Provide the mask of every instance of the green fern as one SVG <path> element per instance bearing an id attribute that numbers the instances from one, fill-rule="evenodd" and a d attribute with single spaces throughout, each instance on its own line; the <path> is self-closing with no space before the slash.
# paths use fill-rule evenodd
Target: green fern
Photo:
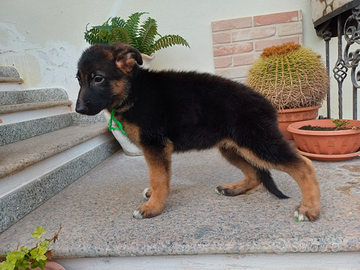
<path id="1" fill-rule="evenodd" d="M 108 45 L 116 42 L 120 42 L 128 44 L 132 46 L 134 46 L 134 43 L 133 38 L 132 38 L 130 33 L 124 28 L 119 27 L 112 30 L 112 34 L 108 36 L 110 37 Z"/>
<path id="2" fill-rule="evenodd" d="M 190 48 L 189 44 L 188 43 L 185 39 L 178 35 L 166 35 L 157 40 L 153 46 L 152 46 L 150 54 L 158 50 L 162 49 L 176 45 L 182 45 Z"/>
<path id="3" fill-rule="evenodd" d="M 125 27 L 126 25 L 126 24 L 125 20 L 120 18 L 121 17 L 115 17 L 111 19 L 111 25 L 115 27 L 115 28 L 120 27 Z"/>
<path id="4" fill-rule="evenodd" d="M 137 12 L 129 16 L 129 17 L 124 27 L 129 33 L 129 34 L 135 44 L 138 36 L 139 29 L 140 17 L 145 14 L 149 14 L 147 12 L 143 12 L 141 13 Z"/>
<path id="5" fill-rule="evenodd" d="M 149 17 L 141 27 L 139 31 L 138 42 L 138 46 L 143 53 L 150 55 L 151 53 L 151 49 L 154 44 L 154 42 L 156 35 L 158 35 L 157 29 L 157 25 L 155 20 Z"/>
<path id="6" fill-rule="evenodd" d="M 87 42 L 92 45 L 100 43 L 107 44 L 112 44 L 116 42 L 120 42 L 128 44 L 136 48 L 141 52 L 149 55 L 159 50 L 176 45 L 180 45 L 190 47 L 187 41 L 179 35 L 170 35 L 162 36 L 157 32 L 157 21 L 149 17 L 140 27 L 140 17 L 145 14 L 149 14 L 146 12 L 138 12 L 130 15 L 127 21 L 119 17 L 110 18 L 101 25 L 92 27 L 90 30 L 87 24 L 84 37 Z M 156 40 L 157 35 L 159 38 Z"/>

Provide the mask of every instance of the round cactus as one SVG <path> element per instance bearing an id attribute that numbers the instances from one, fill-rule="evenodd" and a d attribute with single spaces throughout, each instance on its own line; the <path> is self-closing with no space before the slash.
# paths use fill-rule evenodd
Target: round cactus
<path id="1" fill-rule="evenodd" d="M 247 80 L 247 85 L 251 87 L 271 101 L 271 102 L 277 110 L 316 106 L 320 105 L 328 93 L 329 85 L 329 77 L 323 62 L 318 54 L 317 54 L 309 48 L 291 42 L 282 45 L 266 48 L 258 59 L 253 64 L 249 69 Z"/>

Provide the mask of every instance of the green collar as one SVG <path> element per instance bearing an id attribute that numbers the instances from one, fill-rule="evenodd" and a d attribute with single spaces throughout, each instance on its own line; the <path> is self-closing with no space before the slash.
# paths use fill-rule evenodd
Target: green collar
<path id="1" fill-rule="evenodd" d="M 110 131 L 119 130 L 127 137 L 127 135 L 123 128 L 122 124 L 114 118 L 115 110 L 114 108 L 111 113 L 111 115 L 110 119 L 108 123 L 108 126 Z M 118 128 L 113 127 L 113 122 L 115 122 L 118 126 Z"/>

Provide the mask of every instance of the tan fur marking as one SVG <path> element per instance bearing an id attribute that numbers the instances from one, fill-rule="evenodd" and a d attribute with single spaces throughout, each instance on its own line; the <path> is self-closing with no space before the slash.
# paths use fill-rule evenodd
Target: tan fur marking
<path id="1" fill-rule="evenodd" d="M 136 125 L 128 122 L 122 119 L 120 119 L 120 122 L 123 124 L 124 130 L 126 133 L 129 139 L 138 146 L 140 146 L 140 128 Z"/>
<path id="2" fill-rule="evenodd" d="M 170 191 L 171 165 L 171 154 L 173 150 L 173 145 L 169 142 L 167 146 L 161 154 L 154 152 L 154 150 L 146 147 L 142 147 L 143 152 L 149 169 L 149 177 L 151 188 L 151 196 L 148 202 L 139 206 L 137 210 L 141 213 L 144 218 L 148 218 L 156 216 L 161 214 L 165 201 Z"/>
<path id="3" fill-rule="evenodd" d="M 298 211 L 309 218 L 310 221 L 314 221 L 319 217 L 321 209 L 320 196 L 320 190 L 315 170 L 313 166 L 311 161 L 306 157 L 300 156 L 302 160 L 300 163 L 290 167 L 282 165 L 277 168 L 286 172 L 295 179 L 299 186 L 301 191 L 302 196 L 302 200 L 300 205 Z"/>
<path id="4" fill-rule="evenodd" d="M 103 52 L 107 60 L 113 61 L 114 60 L 114 56 L 112 51 L 104 50 L 103 51 Z"/>
<path id="5" fill-rule="evenodd" d="M 267 162 L 263 160 L 258 157 L 249 149 L 243 147 L 239 147 L 234 141 L 228 139 L 223 141 L 218 145 L 226 149 L 231 149 L 235 151 L 245 158 L 250 163 L 261 168 L 271 169 L 275 169 L 283 171 L 289 174 L 298 184 L 300 188 L 302 196 L 301 206 L 300 204 L 298 211 L 305 216 L 306 216 L 312 221 L 316 220 L 319 217 L 321 209 L 320 198 L 320 191 L 315 171 L 311 161 L 297 153 L 301 161 L 293 164 L 282 165 L 284 164 L 277 165 Z"/>
<path id="6" fill-rule="evenodd" d="M 125 80 L 121 80 L 117 81 L 113 81 L 109 84 L 111 84 L 112 92 L 112 96 L 113 96 L 111 105 L 109 106 L 110 110 L 110 112 L 112 108 L 122 103 L 125 98 L 126 100 L 127 95 L 128 95 L 126 87 L 126 83 Z"/>
<path id="7" fill-rule="evenodd" d="M 250 164 L 241 156 L 233 149 L 231 149 L 220 147 L 219 149 L 221 154 L 233 165 L 240 169 L 244 173 L 245 177 L 243 180 L 230 184 L 223 184 L 216 188 L 219 192 L 223 192 L 224 195 L 233 196 L 240 195 L 238 194 L 243 194 L 259 186 L 260 182 L 257 178 L 255 168 Z"/>
<path id="8" fill-rule="evenodd" d="M 124 58 L 119 59 L 121 60 L 116 60 L 115 62 L 118 69 L 120 69 L 123 73 L 128 74 L 130 74 L 133 68 L 136 63 L 135 59 L 134 59 L 128 54 L 129 55 L 125 55 Z"/>

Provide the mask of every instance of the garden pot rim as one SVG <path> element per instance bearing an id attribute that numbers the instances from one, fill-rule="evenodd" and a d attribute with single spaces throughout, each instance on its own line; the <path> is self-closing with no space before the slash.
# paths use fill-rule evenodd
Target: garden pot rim
<path id="1" fill-rule="evenodd" d="M 152 60 L 155 58 L 155 54 L 154 53 L 150 55 L 149 55 L 142 53 L 141 52 L 142 59 L 145 60 L 151 61 Z"/>
<path id="2" fill-rule="evenodd" d="M 319 105 L 310 107 L 305 107 L 290 109 L 281 109 L 277 110 L 277 113 L 282 114 L 284 113 L 295 112 L 293 113 L 297 112 L 301 112 L 305 111 L 314 110 L 318 109 L 322 107 L 322 105 Z"/>
<path id="3" fill-rule="evenodd" d="M 330 127 L 335 127 L 335 125 L 332 121 L 332 119 L 319 119 L 315 120 L 310 120 L 298 122 L 290 124 L 287 128 L 288 131 L 292 133 L 301 135 L 322 136 L 338 136 L 348 134 L 355 134 L 360 132 L 360 130 L 350 129 L 346 130 L 326 131 L 303 130 L 301 130 L 299 128 L 306 125 Z M 352 125 L 350 126 L 355 126 L 360 125 L 360 120 L 342 119 L 340 120 L 343 120 L 350 121 Z"/>
<path id="4" fill-rule="evenodd" d="M 324 161 L 340 161 L 347 160 L 360 155 L 360 151 L 357 151 L 345 154 L 331 154 L 333 155 L 325 154 L 319 154 L 311 153 L 298 149 L 298 150 L 302 155 L 312 159 Z"/>

